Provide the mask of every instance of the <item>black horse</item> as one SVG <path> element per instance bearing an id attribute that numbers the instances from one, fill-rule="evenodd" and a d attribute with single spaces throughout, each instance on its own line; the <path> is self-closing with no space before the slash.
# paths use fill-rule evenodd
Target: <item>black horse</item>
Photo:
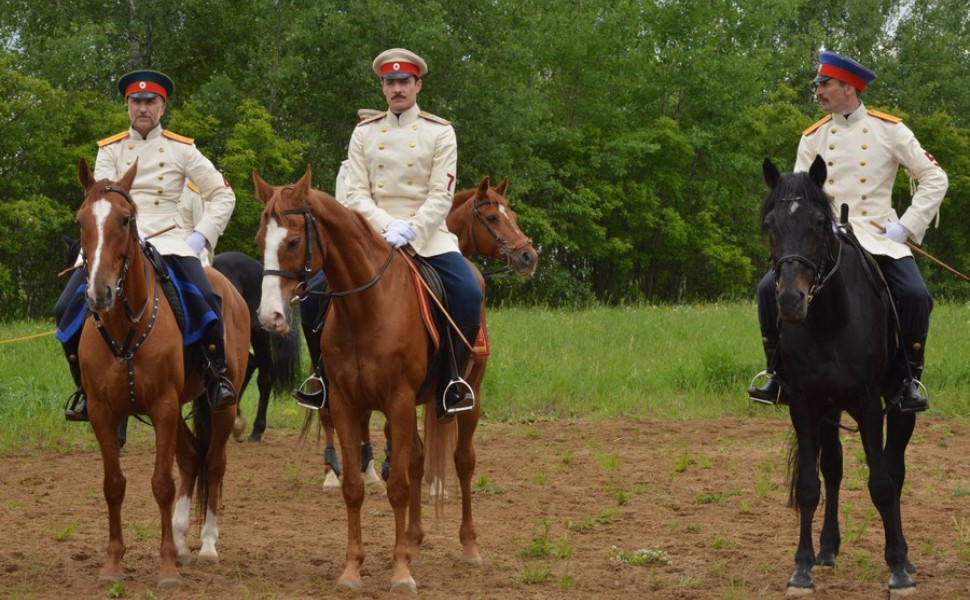
<path id="1" fill-rule="evenodd" d="M 858 425 L 869 468 L 868 490 L 883 522 L 885 533 L 885 558 L 890 569 L 889 590 L 892 597 L 916 590 L 901 522 L 900 498 L 905 476 L 905 450 L 915 426 L 915 414 L 884 410 L 883 398 L 892 397 L 888 376 L 896 349 L 891 302 L 874 264 L 845 225 L 836 224 L 832 203 L 822 189 L 827 173 L 825 162 L 817 156 L 808 173 L 781 174 L 767 158 L 762 168 L 770 191 L 760 211 L 764 229 L 770 237 L 780 321 L 779 352 L 795 435 L 790 456 L 790 503 L 800 514 L 800 532 L 794 571 L 787 583 L 789 594 L 810 593 L 814 588 L 813 565 L 833 566 L 839 550 L 838 499 L 843 466 L 839 429 L 840 413 L 847 412 Z M 812 538 L 812 522 L 820 497 L 819 467 L 825 481 L 826 499 L 819 554 L 815 555 Z M 886 444 L 883 440 L 884 418 L 886 422 Z"/>
<path id="2" fill-rule="evenodd" d="M 257 384 L 259 391 L 257 414 L 249 437 L 249 441 L 260 441 L 266 426 L 266 413 L 271 393 L 288 394 L 297 382 L 300 365 L 300 341 L 298 332 L 292 330 L 285 336 L 270 333 L 259 324 L 257 313 L 261 298 L 262 264 L 257 260 L 241 252 L 230 251 L 216 254 L 212 266 L 224 275 L 242 295 L 250 311 L 251 323 L 251 350 L 243 386 L 237 395 L 240 400 L 255 371 L 258 371 Z M 237 408 L 238 414 L 242 414 L 240 404 Z"/>

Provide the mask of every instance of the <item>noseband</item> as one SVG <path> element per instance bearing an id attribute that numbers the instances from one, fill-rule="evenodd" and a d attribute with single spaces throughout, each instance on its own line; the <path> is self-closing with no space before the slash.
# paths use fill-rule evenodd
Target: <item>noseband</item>
<path id="1" fill-rule="evenodd" d="M 505 266 L 482 274 L 487 277 L 507 276 L 514 273 L 514 269 L 512 265 L 513 255 L 516 251 L 531 244 L 533 240 L 523 235 L 523 239 L 520 243 L 513 245 L 507 240 L 494 228 L 490 224 L 485 216 L 480 212 L 480 208 L 487 205 L 493 205 L 504 206 L 501 202 L 491 199 L 486 196 L 475 200 L 472 210 L 473 214 L 486 230 L 500 246 L 499 252 L 505 260 Z M 479 250 L 474 234 L 471 237 L 477 254 L 482 254 Z M 469 231 L 473 224 L 469 221 Z"/>
<path id="2" fill-rule="evenodd" d="M 376 284 L 385 273 L 394 255 L 393 246 L 383 265 L 376 275 L 368 282 L 352 289 L 338 292 L 309 290 L 306 283 L 312 274 L 312 262 L 314 245 L 318 248 L 323 258 L 327 257 L 324 237 L 317 231 L 317 222 L 305 198 L 302 207 L 285 209 L 281 212 L 271 211 L 271 216 L 278 219 L 280 215 L 302 215 L 304 219 L 306 242 L 306 250 L 304 267 L 301 273 L 271 269 L 263 269 L 263 275 L 277 276 L 298 281 L 297 294 L 300 301 L 305 300 L 308 294 L 330 297 L 348 296 L 365 290 Z"/>

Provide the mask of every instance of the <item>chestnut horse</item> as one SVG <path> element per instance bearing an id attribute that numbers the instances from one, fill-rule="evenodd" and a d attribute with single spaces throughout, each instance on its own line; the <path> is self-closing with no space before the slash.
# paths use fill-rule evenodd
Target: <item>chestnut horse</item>
<path id="1" fill-rule="evenodd" d="M 79 162 L 79 179 L 86 195 L 77 215 L 87 275 L 86 301 L 92 315 L 83 326 L 78 355 L 82 384 L 88 395 L 89 420 L 100 447 L 104 471 L 103 491 L 108 507 L 109 537 L 106 562 L 99 579 L 119 582 L 124 576 L 122 560 L 126 550 L 122 535 L 121 510 L 127 484 L 121 468 L 116 430 L 124 415 L 147 414 L 155 431 L 155 463 L 151 487 L 161 515 L 159 588 L 174 587 L 181 581 L 177 566 L 191 557 L 185 538 L 194 488 L 199 521 L 205 511 L 198 561 L 217 562 L 217 519 L 226 460 L 226 444 L 232 430 L 236 413 L 234 405 L 212 411 L 205 394 L 201 352 L 193 347 L 184 350 L 179 327 L 151 263 L 143 252 L 136 227 L 137 211 L 129 193 L 137 171 L 136 162 L 116 184 L 106 180 L 96 181 L 85 159 Z M 210 268 L 207 273 L 222 301 L 228 375 L 238 390 L 245 373 L 249 344 L 249 313 L 241 297 L 223 276 Z M 192 402 L 196 432 L 192 433 L 181 414 L 181 404 Z M 177 496 L 172 472 L 175 458 L 181 474 Z"/>
<path id="2" fill-rule="evenodd" d="M 505 197 L 509 178 L 504 178 L 496 187 L 491 187 L 489 176 L 484 176 L 477 187 L 461 190 L 455 193 L 451 210 L 446 221 L 449 230 L 457 236 L 461 253 L 467 258 L 479 256 L 502 261 L 503 267 L 484 273 L 485 277 L 507 274 L 531 276 L 538 265 L 538 255 L 530 240 L 518 226 L 517 217 Z M 340 463 L 336 458 L 333 427 L 327 408 L 319 411 L 326 438 L 325 465 L 323 488 L 339 488 Z M 365 482 L 379 483 L 373 464 L 364 462 L 373 458 L 368 418 L 362 427 L 361 435 L 364 443 L 360 467 L 365 471 Z M 466 379 L 478 398 L 486 357 L 476 357 L 474 367 Z M 443 482 L 432 482 L 432 493 L 438 492 Z M 315 366 L 320 358 L 311 351 L 310 364 Z M 383 477 L 387 477 L 386 462 Z M 390 445 L 384 451 L 390 453 Z M 307 344 L 312 349 L 314 344 Z"/>
<path id="3" fill-rule="evenodd" d="M 409 568 L 424 535 L 421 519 L 421 481 L 424 468 L 424 446 L 416 426 L 416 405 L 428 402 L 435 387 L 432 383 L 421 397 L 417 395 L 432 358 L 431 337 L 419 315 L 419 300 L 406 254 L 391 248 L 360 214 L 341 205 L 331 196 L 310 187 L 310 167 L 296 184 L 272 187 L 254 173 L 256 195 L 264 204 L 257 241 L 264 258 L 264 278 L 260 320 L 269 330 L 285 333 L 291 326 L 290 304 L 314 271 L 325 270 L 333 295 L 331 312 L 320 337 L 330 385 L 330 412 L 341 443 L 345 470 L 342 485 L 348 520 L 348 539 L 345 567 L 337 585 L 359 589 L 364 552 L 361 531 L 361 507 L 365 495 L 358 462 L 362 423 L 373 410 L 382 412 L 390 426 L 390 441 L 395 449 L 387 483 L 387 497 L 394 513 L 395 524 L 391 589 L 414 592 L 417 588 Z M 470 434 L 459 434 L 460 441 L 454 455 L 463 492 L 468 491 L 459 534 L 465 558 L 479 560 L 471 514 L 470 489 L 475 460 Z M 445 436 L 454 434 L 452 429 L 436 426 L 435 410 L 425 410 L 425 438 L 430 456 L 428 465 L 444 466 Z M 478 402 L 475 409 L 455 416 L 459 431 L 473 431 L 479 414 Z"/>

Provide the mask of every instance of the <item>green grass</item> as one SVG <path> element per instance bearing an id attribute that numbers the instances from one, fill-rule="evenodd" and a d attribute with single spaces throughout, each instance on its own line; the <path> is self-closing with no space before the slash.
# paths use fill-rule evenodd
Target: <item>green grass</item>
<path id="1" fill-rule="evenodd" d="M 677 420 L 751 415 L 787 420 L 787 412 L 753 405 L 743 392 L 753 375 L 764 367 L 754 303 L 743 302 L 722 304 L 597 308 L 586 310 L 555 310 L 535 308 L 492 309 L 488 312 L 491 353 L 481 394 L 484 420 L 526 422 L 538 420 L 623 418 Z M 50 335 L 12 341 L 27 335 L 52 331 L 51 321 L 0 323 L 0 455 L 32 448 L 52 448 L 67 452 L 80 447 L 93 448 L 97 445 L 87 425 L 66 423 L 62 416 L 63 402 L 73 387 L 59 343 Z M 964 358 L 970 354 L 970 304 L 939 303 L 932 314 L 925 379 L 931 393 L 931 415 L 970 416 L 970 364 Z M 270 403 L 268 427 L 298 429 L 304 413 L 287 396 Z M 150 428 L 133 423 L 129 440 L 133 445 L 151 439 Z M 256 391 L 252 385 L 242 401 L 244 414 L 254 416 Z M 573 458 L 564 454 L 565 465 Z"/>

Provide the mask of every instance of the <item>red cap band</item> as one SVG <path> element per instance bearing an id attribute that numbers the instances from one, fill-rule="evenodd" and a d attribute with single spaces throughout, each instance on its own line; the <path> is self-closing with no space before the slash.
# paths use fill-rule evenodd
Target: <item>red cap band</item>
<path id="1" fill-rule="evenodd" d="M 416 77 L 420 77 L 421 70 L 417 65 L 403 61 L 389 61 L 380 66 L 380 76 L 383 77 L 390 73 L 397 73 L 401 72 L 408 73 Z"/>
<path id="2" fill-rule="evenodd" d="M 861 92 L 866 88 L 867 83 L 864 79 L 849 71 L 830 64 L 821 64 L 817 74 L 834 78 L 844 82 L 856 88 Z"/>
<path id="3" fill-rule="evenodd" d="M 153 92 L 159 94 L 163 99 L 167 99 L 166 91 L 164 87 L 159 84 L 152 81 L 147 81 L 143 80 L 134 82 L 127 87 L 124 95 L 126 99 L 131 94 L 137 92 Z"/>

